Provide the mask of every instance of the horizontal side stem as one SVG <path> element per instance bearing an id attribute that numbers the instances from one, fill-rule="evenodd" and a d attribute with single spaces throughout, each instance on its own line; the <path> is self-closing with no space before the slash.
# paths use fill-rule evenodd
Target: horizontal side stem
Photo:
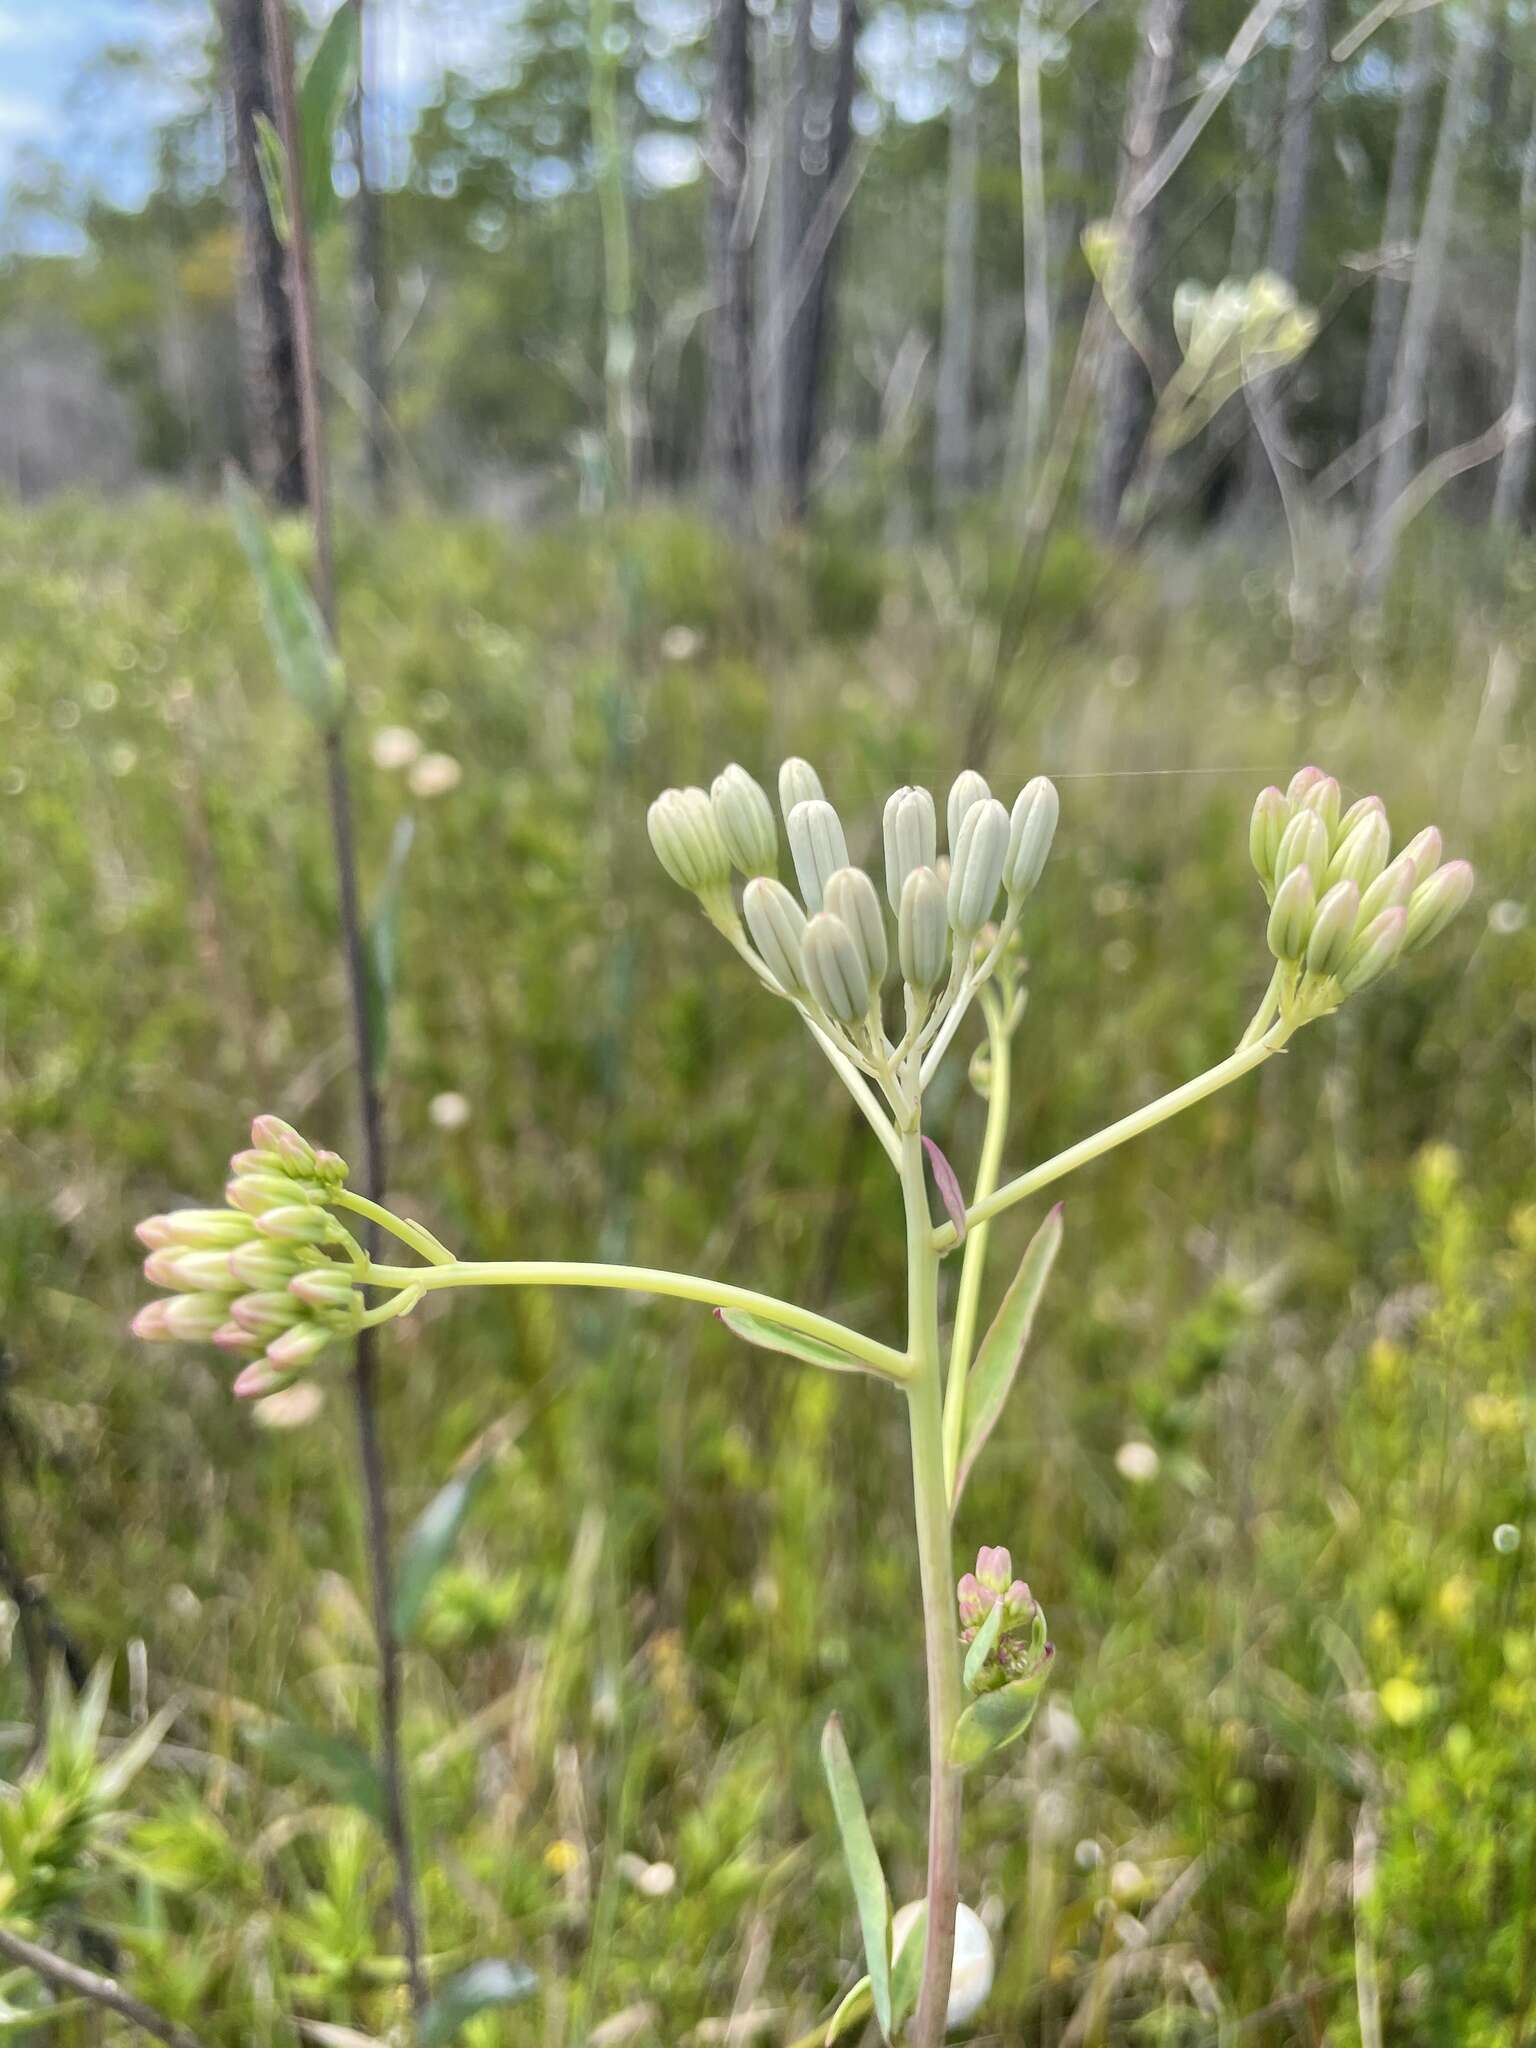
<path id="1" fill-rule="evenodd" d="M 1284 1046 L 1285 1038 L 1273 1034 L 1239 1051 L 1197 1077 L 1007 1183 L 967 1210 L 966 1223 L 968 1230 L 1201 1101 L 1263 1063 Z M 958 1242 L 954 1225 L 947 1223 L 935 1232 L 934 1247 L 943 1252 Z"/>
<path id="2" fill-rule="evenodd" d="M 0 1958 L 30 1970 L 58 1988 L 122 2018 L 171 2048 L 202 2048 L 202 2043 L 191 2031 L 124 1990 L 115 1980 L 80 1966 L 6 1928 L 0 1927 Z M 46 2013 L 39 2016 L 39 2028 L 46 2022 Z"/>
<path id="3" fill-rule="evenodd" d="M 836 1321 L 769 1295 L 698 1276 L 645 1267 L 565 1261 L 458 1261 L 448 1266 L 404 1267 L 370 1264 L 363 1277 L 366 1284 L 431 1291 L 488 1286 L 535 1286 L 591 1288 L 667 1296 L 721 1308 L 737 1308 L 840 1349 L 885 1378 L 904 1385 L 912 1374 L 906 1355 Z"/>

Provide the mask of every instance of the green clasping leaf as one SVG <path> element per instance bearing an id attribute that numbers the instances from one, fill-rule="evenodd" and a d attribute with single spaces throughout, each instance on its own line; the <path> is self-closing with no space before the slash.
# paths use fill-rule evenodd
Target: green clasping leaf
<path id="1" fill-rule="evenodd" d="M 964 1436 L 957 1466 L 952 1505 L 957 1507 L 972 1469 L 1002 1412 L 1027 1347 L 1038 1307 L 1062 1240 L 1062 1206 L 1054 1206 L 1031 1240 L 978 1353 L 966 1383 Z"/>

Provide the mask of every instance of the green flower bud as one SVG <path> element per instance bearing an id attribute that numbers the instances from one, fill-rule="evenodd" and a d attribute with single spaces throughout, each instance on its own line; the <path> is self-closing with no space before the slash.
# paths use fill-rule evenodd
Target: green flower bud
<path id="1" fill-rule="evenodd" d="M 1416 885 L 1416 868 L 1412 857 L 1404 852 L 1397 855 L 1363 892 L 1358 923 L 1362 929 L 1386 908 L 1406 907 Z"/>
<path id="2" fill-rule="evenodd" d="M 777 866 L 777 830 L 770 800 L 755 779 L 741 766 L 732 763 L 715 779 L 711 787 L 711 804 L 718 832 L 734 865 L 747 877 L 773 874 Z"/>
<path id="3" fill-rule="evenodd" d="M 1376 809 L 1363 814 L 1354 825 L 1338 839 L 1335 851 L 1326 872 L 1327 882 L 1332 883 L 1348 879 L 1363 890 L 1380 875 L 1386 866 L 1390 849 L 1390 826 L 1384 810 Z"/>
<path id="4" fill-rule="evenodd" d="M 1415 869 L 1416 883 L 1421 883 L 1428 879 L 1440 865 L 1442 854 L 1442 840 L 1439 830 L 1432 825 L 1423 829 L 1402 848 L 1402 854 L 1412 859 Z"/>
<path id="5" fill-rule="evenodd" d="M 226 1320 L 229 1310 L 230 1295 L 198 1292 L 170 1296 L 161 1306 L 161 1323 L 170 1336 L 181 1341 L 200 1342 L 210 1341 L 214 1333 Z"/>
<path id="6" fill-rule="evenodd" d="M 1360 891 L 1354 880 L 1337 881 L 1318 902 L 1306 948 L 1307 972 L 1321 976 L 1337 975 L 1347 955 L 1355 932 L 1360 904 Z"/>
<path id="7" fill-rule="evenodd" d="M 1471 895 L 1475 878 L 1471 864 L 1464 860 L 1454 860 L 1439 868 L 1415 890 L 1408 907 L 1404 947 L 1405 953 L 1417 952 L 1434 940 L 1461 910 Z"/>
<path id="8" fill-rule="evenodd" d="M 888 963 L 888 945 L 880 900 L 871 878 L 857 867 L 839 869 L 829 880 L 825 892 L 825 908 L 843 923 L 853 936 L 864 961 L 866 986 L 871 1000 L 875 999 L 886 974 Z"/>
<path id="9" fill-rule="evenodd" d="M 1393 908 L 1382 912 L 1362 929 L 1351 945 L 1337 977 L 1340 986 L 1346 995 L 1354 995 L 1370 985 L 1394 964 L 1402 952 L 1407 928 L 1408 912 L 1401 908 Z"/>
<path id="10" fill-rule="evenodd" d="M 1309 869 L 1315 891 L 1323 885 L 1330 854 L 1330 842 L 1326 825 L 1315 811 L 1304 807 L 1296 813 L 1282 835 L 1276 856 L 1275 879 L 1277 890 L 1292 872 L 1303 866 Z"/>
<path id="11" fill-rule="evenodd" d="M 300 1204 L 285 1207 L 269 1209 L 257 1218 L 257 1227 L 263 1235 L 282 1242 L 316 1244 L 330 1241 L 334 1235 L 331 1220 L 326 1210 Z"/>
<path id="12" fill-rule="evenodd" d="M 921 787 L 907 786 L 894 792 L 884 806 L 883 827 L 887 895 L 893 910 L 898 912 L 905 880 L 916 867 L 933 867 L 937 853 L 935 804 L 930 793 Z"/>
<path id="13" fill-rule="evenodd" d="M 1283 963 L 1298 962 L 1305 951 L 1316 906 L 1316 894 L 1310 868 L 1303 864 L 1287 875 L 1277 888 L 1266 932 L 1267 943 L 1273 955 Z"/>
<path id="14" fill-rule="evenodd" d="M 183 1209 L 147 1219 L 136 1227 L 137 1238 L 149 1249 L 180 1247 L 191 1249 L 211 1249 L 230 1248 L 248 1241 L 254 1234 L 254 1227 L 247 1215 L 227 1209 Z"/>
<path id="15" fill-rule="evenodd" d="M 1339 824 L 1342 805 L 1340 785 L 1333 776 L 1322 774 L 1306 788 L 1300 799 L 1300 806 L 1313 812 L 1321 818 L 1329 834 L 1331 843 Z"/>
<path id="16" fill-rule="evenodd" d="M 1325 779 L 1325 771 L 1313 764 L 1298 769 L 1292 778 L 1285 793 L 1288 802 L 1294 810 L 1313 786 Z"/>
<path id="17" fill-rule="evenodd" d="M 1037 884 L 1050 851 L 1059 818 L 1060 798 L 1054 785 L 1046 776 L 1036 776 L 1027 783 L 1015 801 L 1010 820 L 1010 833 L 1003 878 L 1010 898 L 1021 899 L 1029 894 Z"/>
<path id="18" fill-rule="evenodd" d="M 825 793 L 819 775 L 808 762 L 799 757 L 791 757 L 783 762 L 778 772 L 778 790 L 781 813 L 787 823 L 790 814 L 800 802 L 824 800 Z"/>
<path id="19" fill-rule="evenodd" d="M 1291 817 L 1291 808 L 1286 798 L 1278 788 L 1270 785 L 1258 794 L 1251 817 L 1249 846 L 1252 863 L 1268 895 L 1272 894 L 1275 883 L 1275 863 L 1281 838 Z"/>
<path id="20" fill-rule="evenodd" d="M 1008 813 L 997 799 L 986 797 L 972 803 L 965 812 L 953 851 L 947 902 L 949 921 L 958 937 L 971 940 L 990 917 L 1000 886 L 1009 846 L 1010 824 Z"/>
<path id="21" fill-rule="evenodd" d="M 282 1170 L 301 1177 L 309 1177 L 314 1173 L 316 1158 L 315 1150 L 297 1130 L 282 1119 L 272 1115 L 261 1115 L 254 1120 L 251 1131 L 252 1146 L 259 1151 L 271 1154 Z"/>
<path id="22" fill-rule="evenodd" d="M 315 1177 L 328 1188 L 340 1187 L 347 1180 L 349 1169 L 346 1160 L 333 1150 L 322 1148 L 316 1150 L 314 1167 Z"/>
<path id="23" fill-rule="evenodd" d="M 821 910 L 826 883 L 834 872 L 849 865 L 848 849 L 840 819 L 831 804 L 820 798 L 799 802 L 789 814 L 786 829 L 801 896 L 808 912 Z"/>
<path id="24" fill-rule="evenodd" d="M 300 1270 L 288 1283 L 288 1292 L 309 1308 L 324 1313 L 351 1315 L 360 1305 L 360 1297 L 349 1273 L 334 1264 Z"/>
<path id="25" fill-rule="evenodd" d="M 1368 795 L 1357 800 L 1340 818 L 1337 830 L 1337 839 L 1341 843 L 1363 818 L 1373 813 L 1386 817 L 1385 805 L 1379 795 Z"/>
<path id="26" fill-rule="evenodd" d="M 188 1293 L 210 1290 L 229 1290 L 228 1254 L 222 1251 L 196 1250 L 175 1246 L 154 1250 L 144 1262 L 144 1276 L 153 1285 Z"/>
<path id="27" fill-rule="evenodd" d="M 291 1206 L 298 1197 L 294 1181 L 279 1173 L 240 1174 L 228 1184 L 225 1191 L 226 1199 L 230 1206 L 254 1218 L 271 1209 Z"/>
<path id="28" fill-rule="evenodd" d="M 806 978 L 812 998 L 827 1015 L 847 1027 L 861 1021 L 869 1011 L 870 997 L 864 959 L 856 939 L 840 918 L 822 910 L 808 920 L 803 945 Z"/>
<path id="29" fill-rule="evenodd" d="M 749 883 L 743 895 L 743 913 L 753 944 L 779 986 L 789 995 L 802 995 L 806 990 L 802 949 L 806 918 L 800 904 L 783 884 L 773 878 L 759 877 Z"/>
<path id="30" fill-rule="evenodd" d="M 990 797 L 989 785 L 977 771 L 966 769 L 959 774 L 951 787 L 947 802 L 947 843 L 952 859 L 956 851 L 960 832 L 965 816 L 976 803 L 984 801 Z"/>
<path id="31" fill-rule="evenodd" d="M 238 1327 L 253 1336 L 269 1341 L 306 1317 L 304 1306 L 286 1291 L 253 1292 L 239 1296 L 230 1304 L 229 1317 Z"/>
<path id="32" fill-rule="evenodd" d="M 281 1372 L 291 1372 L 311 1364 L 333 1340 L 333 1332 L 324 1325 L 313 1321 L 305 1321 L 294 1325 L 268 1343 L 264 1356 L 267 1363 Z"/>
<path id="33" fill-rule="evenodd" d="M 297 1255 L 294 1249 L 260 1238 L 229 1253 L 226 1261 L 230 1278 L 248 1291 L 271 1291 L 286 1287 L 297 1268 Z"/>
<path id="34" fill-rule="evenodd" d="M 650 805 L 646 824 L 655 853 L 668 875 L 681 886 L 699 896 L 727 889 L 732 865 L 708 796 L 700 787 L 666 790 Z"/>
<path id="35" fill-rule="evenodd" d="M 945 888 L 931 866 L 914 869 L 905 880 L 898 915 L 898 956 L 903 981 L 921 996 L 943 981 L 948 963 L 950 933 Z"/>

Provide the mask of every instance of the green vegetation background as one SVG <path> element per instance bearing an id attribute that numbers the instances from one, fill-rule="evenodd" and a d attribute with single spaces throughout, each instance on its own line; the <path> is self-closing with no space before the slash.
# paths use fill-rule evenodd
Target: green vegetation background
<path id="1" fill-rule="evenodd" d="M 1480 869 L 1480 895 L 1450 939 L 1249 1081 L 1069 1185 L 1065 1246 L 1018 1393 L 961 1513 L 960 1548 L 1005 1541 L 1045 1605 L 1059 1651 L 1049 1713 L 971 1803 L 965 1889 L 998 1929 L 1001 1968 L 983 2039 L 1032 2043 L 1356 2044 L 1358 1982 L 1380 1982 L 1387 2040 L 1407 2048 L 1519 2048 L 1536 2011 L 1536 1614 L 1530 1389 L 1536 1242 L 1533 757 L 1519 677 L 1536 653 L 1530 562 L 1496 588 L 1426 529 L 1389 634 L 1298 667 L 1268 578 L 1156 558 L 1132 573 L 1063 542 L 985 766 L 1001 789 L 1048 769 L 1064 794 L 1058 847 L 1025 927 L 1032 965 L 1008 1165 L 1049 1154 L 1228 1051 L 1266 980 L 1262 903 L 1244 853 L 1252 795 L 1308 758 L 1386 798 L 1400 837 L 1432 817 Z M 172 1749 L 133 1788 L 134 1817 L 89 1898 L 134 1986 L 220 2043 L 288 2043 L 293 2012 L 375 2032 L 396 2012 L 384 1858 L 335 1737 L 370 1724 L 372 1681 L 349 1416 L 340 1388 L 306 1429 L 260 1432 L 207 1355 L 131 1344 L 136 1216 L 213 1193 L 251 1113 L 270 1108 L 349 1148 L 347 1050 L 315 747 L 271 675 L 242 564 L 216 515 L 154 500 L 0 515 L 0 1322 L 7 1354 L 0 1474 L 6 1539 L 91 1655 L 143 1642 L 150 1698 L 185 1697 Z M 414 811 L 389 1062 L 395 1198 L 466 1255 L 624 1257 L 723 1272 L 894 1334 L 900 1322 L 899 1211 L 888 1169 L 787 1014 L 762 996 L 649 857 L 643 808 L 660 785 L 809 754 L 866 851 L 895 782 L 948 784 L 971 706 L 966 671 L 1001 587 L 982 540 L 894 559 L 830 533 L 749 561 L 678 515 L 525 537 L 441 519 L 345 533 L 340 566 L 364 823 L 375 877 L 401 812 Z M 518 1954 L 541 1974 L 538 2003 L 476 2024 L 489 2043 L 674 2042 L 795 2037 L 856 1973 L 856 1940 L 815 1755 L 825 1713 L 842 1710 L 883 1854 L 903 1896 L 918 1890 L 921 1687 L 902 1415 L 886 1394 L 748 1354 L 702 1311 L 522 1293 L 431 1303 L 387 1338 L 387 1441 L 401 1526 L 488 1427 L 510 1441 L 409 1653 L 407 1726 L 434 1958 Z M 384 725 L 406 725 L 463 767 L 457 788 L 421 801 L 367 753 Z M 969 1163 L 981 1121 L 958 1059 L 938 1117 L 950 1157 Z M 27 1679 L 14 1633 L 0 1675 L 6 1772 L 26 1743 Z M 997 1282 L 1039 1217 L 1028 1205 L 996 1230 Z M 1129 1440 L 1154 1446 L 1157 1476 L 1136 1484 L 1115 1463 Z M 1156 1902 L 1195 1859 L 1184 1907 L 1161 1925 Z M 466 1099 L 460 1128 L 433 1121 L 444 1093 Z"/>

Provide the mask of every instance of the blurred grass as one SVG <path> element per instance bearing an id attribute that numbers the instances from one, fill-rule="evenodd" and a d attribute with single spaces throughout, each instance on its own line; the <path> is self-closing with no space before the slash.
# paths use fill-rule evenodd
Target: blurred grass
<path id="1" fill-rule="evenodd" d="M 1480 895 L 1451 938 L 1248 1082 L 1071 1183 L 1064 1252 L 1014 1404 L 964 1502 L 958 1543 L 1007 1542 L 1047 1609 L 1060 1655 L 1037 1737 L 972 1799 L 966 1887 L 1000 1932 L 1000 1974 L 984 2038 L 1007 2042 L 1355 2044 L 1359 1975 L 1377 1976 L 1391 2043 L 1517 2048 L 1536 2009 L 1536 1593 L 1502 1522 L 1531 1542 L 1536 1093 L 1531 564 L 1467 565 L 1444 534 L 1422 542 L 1388 632 L 1297 667 L 1269 575 L 1169 558 L 1130 573 L 1064 541 L 985 767 L 1001 790 L 1044 768 L 1064 792 L 1059 846 L 1025 927 L 1033 965 L 1007 1162 L 1022 1168 L 1228 1051 L 1265 982 L 1262 905 L 1244 854 L 1252 794 L 1312 757 L 1479 863 Z M 332 1735 L 369 1722 L 372 1682 L 345 1403 L 291 1434 L 257 1432 L 205 1356 L 129 1343 L 138 1215 L 213 1191 L 251 1113 L 271 1108 L 346 1150 L 351 1101 L 316 753 L 270 673 L 242 566 L 217 517 L 156 499 L 0 513 L 0 1334 L 8 1357 L 0 1473 L 7 1536 L 89 1653 L 145 1642 L 153 1695 L 187 1694 L 177 1758 L 139 1780 L 132 1870 L 102 1879 L 119 1952 L 137 1987 L 220 2042 L 289 2042 L 291 2012 L 379 2030 L 395 2010 L 380 1847 L 313 1760 L 251 1737 L 273 1718 Z M 908 559 L 833 533 L 746 558 L 680 514 L 516 539 L 486 525 L 417 521 L 345 534 L 340 565 L 370 872 L 404 809 L 415 811 L 391 1052 L 395 1198 L 466 1255 L 622 1257 L 728 1273 L 894 1335 L 902 1313 L 898 1207 L 885 1165 L 784 1011 L 764 1000 L 650 859 L 643 810 L 658 786 L 808 753 L 868 854 L 886 789 L 954 774 L 976 652 L 1007 586 L 985 533 Z M 856 1940 L 815 1758 L 821 1719 L 840 1707 L 897 1892 L 919 1889 L 921 1690 L 902 1415 L 887 1396 L 748 1355 L 705 1313 L 521 1293 L 430 1304 L 389 1336 L 387 1434 L 401 1526 L 492 1424 L 511 1437 L 409 1659 L 409 1727 L 434 1956 L 524 1955 L 545 1983 L 538 2005 L 476 2023 L 480 2043 L 793 2039 L 855 1974 Z M 382 727 L 403 724 L 463 773 L 434 798 L 366 757 Z M 973 1157 L 981 1120 L 957 1059 L 939 1135 L 956 1163 Z M 15 1746 L 28 1688 L 15 1633 L 0 1689 Z M 997 1228 L 994 1286 L 1039 1218 L 1029 1204 Z M 1114 1463 L 1127 1440 L 1155 1447 L 1157 1477 L 1133 1484 Z M 1177 1913 L 1156 1902 L 1198 1860 Z"/>

